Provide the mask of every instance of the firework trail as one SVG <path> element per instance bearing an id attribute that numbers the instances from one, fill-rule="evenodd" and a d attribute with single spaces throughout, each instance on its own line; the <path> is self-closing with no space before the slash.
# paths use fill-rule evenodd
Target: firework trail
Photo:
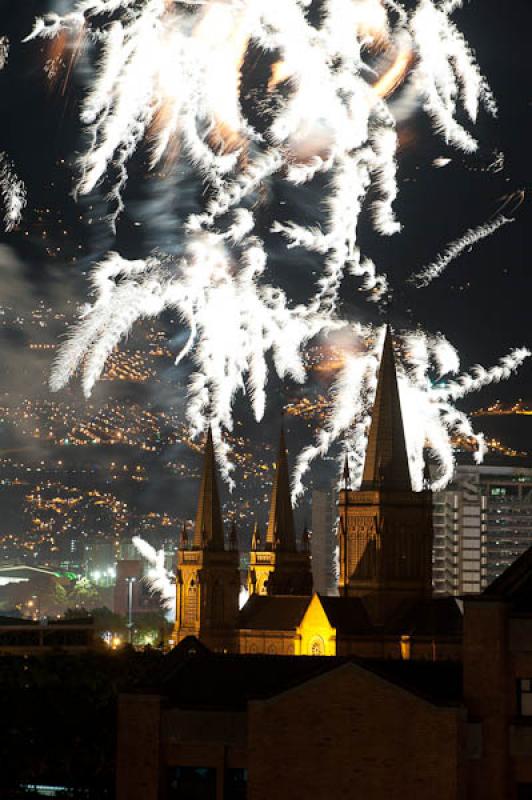
<path id="1" fill-rule="evenodd" d="M 0 152 L 0 193 L 2 196 L 4 208 L 4 227 L 7 232 L 13 230 L 20 221 L 23 210 L 26 204 L 26 190 L 24 184 L 18 177 L 15 172 L 14 168 L 5 152 Z M 0 71 L 4 69 L 7 63 L 10 49 L 10 44 L 9 39 L 5 36 L 0 36 Z"/>
<path id="2" fill-rule="evenodd" d="M 173 619 L 175 616 L 175 604 L 176 600 L 175 581 L 174 577 L 165 569 L 165 553 L 164 548 L 158 551 L 140 537 L 136 536 L 131 539 L 139 554 L 152 566 L 147 576 L 147 581 L 152 591 L 160 594 L 163 607 L 168 611 L 173 613 Z"/>
<path id="3" fill-rule="evenodd" d="M 480 109 L 496 114 L 495 101 L 469 47 L 450 17 L 462 0 L 420 0 L 414 5 L 391 0 L 324 0 L 317 24 L 305 0 L 250 0 L 198 3 L 161 0 L 80 0 L 71 12 L 38 18 L 29 38 L 62 39 L 96 51 L 98 66 L 80 113 L 89 134 L 89 146 L 79 159 L 78 193 L 89 194 L 102 182 L 109 186 L 110 222 L 114 226 L 123 208 L 129 161 L 141 145 L 149 145 L 151 167 L 185 160 L 204 183 L 206 200 L 202 212 L 191 215 L 175 233 L 180 242 L 178 256 L 155 254 L 146 260 L 128 261 L 113 252 L 93 272 L 94 303 L 86 308 L 60 353 L 51 378 L 51 388 L 60 390 L 80 368 L 84 392 L 89 395 L 110 353 L 138 319 L 173 309 L 189 331 L 188 341 L 177 361 L 187 356 L 197 365 L 188 387 L 187 417 L 194 434 L 200 434 L 210 422 L 224 478 L 230 483 L 232 467 L 222 433 L 232 428 L 232 410 L 237 395 L 247 394 L 257 421 L 264 415 L 270 356 L 278 376 L 302 383 L 306 377 L 304 347 L 313 338 L 343 328 L 350 331 L 360 353 L 348 358 L 334 390 L 334 411 L 316 446 L 303 452 L 297 467 L 296 494 L 301 490 L 301 478 L 314 456 L 324 453 L 347 430 L 353 468 L 361 462 L 379 355 L 375 329 L 342 320 L 338 294 L 346 273 L 359 278 L 369 300 L 386 301 L 389 279 L 357 245 L 360 214 L 368 207 L 378 235 L 398 235 L 401 223 L 395 218 L 397 133 L 391 97 L 405 81 L 447 144 L 465 152 L 475 151 L 477 141 L 458 119 L 475 123 Z M 410 427 L 414 482 L 418 485 L 425 438 L 441 466 L 439 484 L 449 479 L 452 454 L 448 432 L 460 429 L 474 435 L 466 418 L 451 406 L 452 393 L 438 399 L 430 389 L 429 372 L 456 373 L 458 358 L 448 343 L 418 333 L 403 336 L 401 384 L 404 403 L 423 416 L 423 425 Z M 314 184 L 323 186 L 313 226 L 278 217 L 270 230 L 286 247 L 297 247 L 312 253 L 322 269 L 306 303 L 294 304 L 287 293 L 267 280 L 268 253 L 257 231 L 270 186 L 279 181 L 297 188 Z M 266 79 L 255 74 L 246 57 L 253 46 L 268 63 Z M 254 82 L 256 88 L 246 94 L 243 87 Z"/>
<path id="4" fill-rule="evenodd" d="M 416 490 L 422 489 L 424 458 L 424 450 L 428 451 L 438 467 L 437 476 L 431 487 L 435 490 L 441 489 L 452 479 L 455 463 L 451 437 L 457 435 L 465 437 L 477 443 L 476 460 L 481 461 L 485 453 L 483 434 L 475 433 L 467 416 L 453 407 L 455 401 L 490 384 L 509 378 L 531 354 L 527 348 L 516 349 L 501 360 L 498 366 L 487 369 L 477 365 L 470 373 L 458 375 L 460 364 L 457 352 L 443 336 L 432 337 L 420 331 L 404 334 L 400 339 L 402 352 L 398 372 L 398 382 L 413 485 Z M 377 383 L 378 368 L 385 330 L 384 326 L 374 341 L 363 354 L 348 356 L 332 390 L 331 411 L 326 426 L 317 433 L 316 442 L 301 453 L 295 468 L 293 498 L 297 499 L 304 491 L 303 478 L 315 458 L 327 454 L 334 443 L 341 440 L 344 448 L 339 458 L 340 468 L 347 456 L 354 488 L 361 480 L 368 432 Z M 363 348 L 370 339 L 370 332 L 360 327 L 352 332 L 358 339 L 359 348 Z"/>
<path id="5" fill-rule="evenodd" d="M 428 286 L 432 281 L 440 276 L 451 262 L 455 260 L 466 250 L 472 247 L 484 239 L 490 236 L 506 224 L 514 221 L 500 213 L 491 221 L 477 227 L 471 228 L 461 237 L 453 242 L 430 264 L 424 267 L 419 271 L 410 276 L 409 282 L 420 288 Z"/>
<path id="6" fill-rule="evenodd" d="M 4 69 L 7 63 L 9 55 L 10 45 L 9 39 L 5 36 L 0 36 L 0 70 Z"/>
<path id="7" fill-rule="evenodd" d="M 3 198 L 4 210 L 4 227 L 7 232 L 12 231 L 19 223 L 21 219 L 23 211 L 26 205 L 26 191 L 24 183 L 19 179 L 15 172 L 12 164 L 5 153 L 0 152 L 0 192 Z"/>

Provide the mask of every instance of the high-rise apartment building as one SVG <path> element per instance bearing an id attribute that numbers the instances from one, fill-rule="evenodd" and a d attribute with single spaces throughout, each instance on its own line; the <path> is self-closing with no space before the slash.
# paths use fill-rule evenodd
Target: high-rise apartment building
<path id="1" fill-rule="evenodd" d="M 467 465 L 458 467 L 453 483 L 443 491 L 434 494 L 434 529 L 433 580 L 435 593 L 456 595 L 480 592 L 496 578 L 532 544 L 532 468 Z"/>
<path id="2" fill-rule="evenodd" d="M 338 512 L 337 501 L 338 490 L 335 482 L 331 482 L 330 486 L 312 490 L 312 526 L 311 549 L 311 562 L 314 590 L 320 594 L 329 595 L 336 595 L 338 582 L 336 557 L 337 543 L 336 533 Z"/>

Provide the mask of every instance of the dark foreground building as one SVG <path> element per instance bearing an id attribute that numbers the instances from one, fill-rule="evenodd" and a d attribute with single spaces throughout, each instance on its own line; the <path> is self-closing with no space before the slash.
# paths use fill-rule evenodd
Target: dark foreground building
<path id="1" fill-rule="evenodd" d="M 349 656 L 324 657 L 223 654 L 210 651 L 195 638 L 184 639 L 165 659 L 164 675 L 156 687 L 119 698 L 117 766 L 117 800 L 272 800 L 330 800 L 334 798 L 376 800 L 427 798 L 434 800 L 532 800 L 532 549 L 480 596 L 465 601 L 462 661 L 365 659 Z"/>
<path id="2" fill-rule="evenodd" d="M 119 703 L 118 762 L 118 800 L 193 800 L 269 800 L 273 797 L 298 799 L 431 797 L 440 800 L 458 797 L 458 788 L 465 778 L 462 748 L 461 668 L 455 662 L 359 661 L 354 658 L 217 654 L 206 650 L 195 638 L 183 641 L 165 660 L 174 664 L 157 692 L 123 696 Z"/>

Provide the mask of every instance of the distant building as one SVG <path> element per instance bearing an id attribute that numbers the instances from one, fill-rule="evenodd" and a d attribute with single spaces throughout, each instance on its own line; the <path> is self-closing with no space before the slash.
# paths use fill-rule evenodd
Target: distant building
<path id="1" fill-rule="evenodd" d="M 53 620 L 40 622 L 17 618 L 0 616 L 0 655 L 37 655 L 48 651 L 59 650 L 74 653 L 85 651 L 95 646 L 94 624 L 92 618 L 88 617 L 77 619 Z"/>
<path id="2" fill-rule="evenodd" d="M 86 566 L 88 577 L 92 580 L 99 582 L 103 576 L 112 579 L 114 576 L 115 564 L 116 560 L 115 547 L 114 542 L 100 541 L 95 541 L 86 546 Z"/>
<path id="3" fill-rule="evenodd" d="M 85 532 L 77 532 L 66 537 L 63 546 L 61 554 L 61 567 L 67 570 L 71 570 L 79 573 L 83 571 L 86 560 L 85 552 L 86 548 L 85 542 L 86 538 Z"/>
<path id="4" fill-rule="evenodd" d="M 56 594 L 59 586 L 66 587 L 70 584 L 70 578 L 46 567 L 39 567 L 22 564 L 0 565 L 0 613 L 12 612 L 17 609 L 22 616 L 35 619 L 57 613 L 57 605 Z"/>
<path id="5" fill-rule="evenodd" d="M 311 547 L 311 563 L 314 592 L 326 595 L 338 595 L 337 583 L 338 578 L 336 566 L 338 506 L 337 501 L 337 487 L 334 481 L 329 487 L 312 490 L 312 524 Z"/>
<path id="6" fill-rule="evenodd" d="M 125 539 L 120 542 L 119 547 L 119 560 L 135 560 L 139 558 L 139 554 L 137 549 L 133 543 L 130 539 Z"/>
<path id="7" fill-rule="evenodd" d="M 150 568 L 142 559 L 119 560 L 116 564 L 116 577 L 113 589 L 113 612 L 125 616 L 131 611 L 133 615 L 152 612 L 160 610 L 160 603 L 158 597 L 152 593 L 149 580 L 146 579 Z"/>
<path id="8" fill-rule="evenodd" d="M 459 595 L 470 593 L 479 593 L 486 585 L 485 529 L 483 523 L 483 504 L 477 467 L 471 472 L 462 472 L 459 466 L 453 484 L 443 491 L 434 493 L 433 510 L 434 539 L 433 554 L 433 580 L 434 590 L 436 594 Z"/>
<path id="9" fill-rule="evenodd" d="M 132 613 L 138 613 L 144 610 L 142 601 L 143 593 L 142 576 L 143 578 L 143 565 L 142 560 L 138 559 L 122 559 L 117 562 L 116 567 L 116 580 L 113 593 L 113 611 L 118 614 L 125 616 L 131 610 Z"/>
<path id="10" fill-rule="evenodd" d="M 532 543 L 532 469 L 526 467 L 458 466 L 452 485 L 434 495 L 434 546 L 433 565 L 434 587 L 436 593 L 456 595 L 481 592 L 519 557 Z"/>

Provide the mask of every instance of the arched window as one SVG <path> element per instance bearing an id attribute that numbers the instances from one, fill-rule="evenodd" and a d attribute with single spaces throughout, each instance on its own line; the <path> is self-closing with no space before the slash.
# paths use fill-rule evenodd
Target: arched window
<path id="1" fill-rule="evenodd" d="M 185 613 L 185 624 L 192 625 L 196 622 L 197 616 L 197 586 L 194 580 L 191 580 L 188 586 L 186 594 Z"/>
<path id="2" fill-rule="evenodd" d="M 323 639 L 319 636 L 316 636 L 311 640 L 309 650 L 309 654 L 313 656 L 321 656 L 325 655 L 325 647 Z"/>

